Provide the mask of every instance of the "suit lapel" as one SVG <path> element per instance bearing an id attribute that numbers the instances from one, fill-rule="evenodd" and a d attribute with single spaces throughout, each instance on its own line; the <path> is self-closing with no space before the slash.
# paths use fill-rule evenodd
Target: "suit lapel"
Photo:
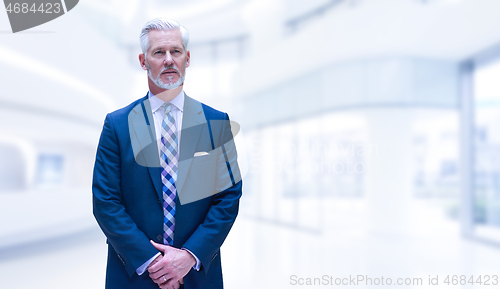
<path id="1" fill-rule="evenodd" d="M 130 134 L 135 160 L 139 165 L 147 167 L 150 177 L 153 183 L 159 198 L 163 198 L 162 193 L 161 170 L 159 160 L 159 156 L 154 125 L 154 120 L 152 114 L 150 102 L 146 96 L 130 113 L 128 118 Z"/>
<path id="2" fill-rule="evenodd" d="M 182 126 L 179 161 L 178 176 L 176 183 L 177 193 L 181 192 L 187 177 L 192 160 L 204 125 L 207 122 L 203 110 L 201 103 L 185 95 Z"/>

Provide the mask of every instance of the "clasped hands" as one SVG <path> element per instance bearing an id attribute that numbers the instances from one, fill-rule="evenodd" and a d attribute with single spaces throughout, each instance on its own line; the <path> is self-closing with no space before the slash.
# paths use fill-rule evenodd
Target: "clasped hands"
<path id="1" fill-rule="evenodd" d="M 190 253 L 185 250 L 174 248 L 174 247 L 156 243 L 151 240 L 151 244 L 164 254 L 159 256 L 148 266 L 149 277 L 162 289 L 172 289 L 170 288 L 178 289 L 180 285 L 184 283 L 183 278 L 196 263 L 195 259 Z"/>

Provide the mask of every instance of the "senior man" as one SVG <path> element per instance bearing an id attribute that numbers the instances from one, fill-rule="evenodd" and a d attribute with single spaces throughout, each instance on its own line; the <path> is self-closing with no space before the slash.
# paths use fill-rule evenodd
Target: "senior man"
<path id="1" fill-rule="evenodd" d="M 195 100 L 184 93 L 183 86 L 186 70 L 190 66 L 189 35 L 187 30 L 174 21 L 166 19 L 155 19 L 148 22 L 143 28 L 140 35 L 141 52 L 139 59 L 141 67 L 148 72 L 148 94 L 123 108 L 108 114 L 105 120 L 97 151 L 93 179 L 93 207 L 95 218 L 107 238 L 108 250 L 106 277 L 106 289 L 187 288 L 223 288 L 220 249 L 236 218 L 242 191 L 242 184 L 228 115 Z"/>

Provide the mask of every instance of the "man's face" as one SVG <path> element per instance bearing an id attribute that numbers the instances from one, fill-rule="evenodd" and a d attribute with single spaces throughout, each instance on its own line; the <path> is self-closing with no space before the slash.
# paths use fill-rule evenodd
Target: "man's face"
<path id="1" fill-rule="evenodd" d="M 173 29 L 171 30 L 154 30 L 149 32 L 149 48 L 146 53 L 147 57 L 141 54 L 140 59 L 141 65 L 143 69 L 147 69 L 150 78 L 158 87 L 166 89 L 172 89 L 177 87 L 183 83 L 185 74 L 185 70 L 189 65 L 190 53 L 183 48 L 182 39 L 179 29 Z"/>

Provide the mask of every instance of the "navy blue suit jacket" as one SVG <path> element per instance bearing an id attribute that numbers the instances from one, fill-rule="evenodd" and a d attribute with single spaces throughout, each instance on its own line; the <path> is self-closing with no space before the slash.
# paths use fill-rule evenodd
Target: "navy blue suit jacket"
<path id="1" fill-rule="evenodd" d="M 154 123 L 149 102 L 146 96 L 121 109 L 107 115 L 98 145 L 93 177 L 93 210 L 95 218 L 107 238 L 108 254 L 106 277 L 106 289 L 136 288 L 140 289 L 159 288 L 150 278 L 147 271 L 141 276 L 135 273 L 138 268 L 159 251 L 150 244 L 151 239 L 161 244 L 163 231 L 162 187 L 158 152 L 155 137 Z M 177 248 L 187 248 L 201 260 L 201 271 L 192 270 L 184 277 L 184 288 L 222 288 L 222 274 L 219 250 L 237 216 L 242 187 L 228 115 L 203 104 L 185 95 L 177 185 L 177 191 L 174 241 L 173 246 Z M 209 152 L 200 157 L 194 157 L 197 152 Z"/>

